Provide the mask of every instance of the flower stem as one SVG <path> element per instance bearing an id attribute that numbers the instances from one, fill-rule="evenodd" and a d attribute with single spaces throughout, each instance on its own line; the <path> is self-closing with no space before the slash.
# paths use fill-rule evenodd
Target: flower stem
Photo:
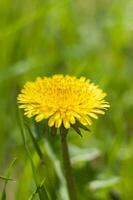
<path id="1" fill-rule="evenodd" d="M 72 170 L 70 159 L 68 148 L 67 140 L 67 136 L 68 130 L 63 127 L 61 127 L 61 140 L 62 154 L 63 158 L 64 168 L 66 179 L 68 190 L 70 200 L 77 200 L 77 195 L 75 182 Z"/>

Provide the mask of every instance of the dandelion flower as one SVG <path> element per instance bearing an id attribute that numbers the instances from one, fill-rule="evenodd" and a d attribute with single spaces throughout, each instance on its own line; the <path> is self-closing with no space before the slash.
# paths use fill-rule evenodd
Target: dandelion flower
<path id="1" fill-rule="evenodd" d="M 24 114 L 29 118 L 34 117 L 37 122 L 41 121 L 48 118 L 48 126 L 51 127 L 60 128 L 62 124 L 67 129 L 78 122 L 84 126 L 91 125 L 92 123 L 92 118 L 98 119 L 98 114 L 104 114 L 106 109 L 110 106 L 105 99 L 106 94 L 97 86 L 92 83 L 87 79 L 85 77 L 77 78 L 73 76 L 65 75 L 67 76 L 61 75 L 55 75 L 51 77 L 38 78 L 33 82 L 27 82 L 19 95 L 17 99 L 19 104 L 19 107 L 24 109 Z"/>

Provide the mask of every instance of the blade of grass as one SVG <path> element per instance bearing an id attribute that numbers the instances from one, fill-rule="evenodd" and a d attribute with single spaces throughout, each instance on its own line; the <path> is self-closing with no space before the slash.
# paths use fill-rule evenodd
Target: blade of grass
<path id="1" fill-rule="evenodd" d="M 0 176 L 0 179 L 2 180 L 11 181 L 15 181 L 13 179 L 2 176 Z"/>
<path id="2" fill-rule="evenodd" d="M 24 127 L 24 125 L 22 117 L 20 112 L 18 109 L 18 121 L 20 129 L 20 130 L 22 137 L 25 149 L 27 154 L 30 161 L 31 166 L 33 174 L 34 182 L 35 180 L 36 188 L 40 187 L 39 186 L 38 179 L 36 171 L 33 160 L 32 159 L 31 153 L 28 146 L 26 142 L 25 135 L 25 131 L 23 127 Z M 50 196 L 49 198 L 50 194 L 49 196 L 47 191 L 46 193 L 46 190 L 44 186 L 44 184 L 38 191 L 38 193 L 37 191 L 40 200 L 45 200 L 43 199 L 50 200 Z"/>
<path id="3" fill-rule="evenodd" d="M 41 183 L 36 189 L 33 193 L 29 198 L 28 200 L 33 200 L 36 195 L 41 188 L 43 187 L 45 180 L 44 178 Z M 46 190 L 45 192 L 47 192 Z"/>
<path id="4" fill-rule="evenodd" d="M 26 128 L 27 128 L 27 130 L 30 136 L 36 151 L 41 160 L 44 162 L 44 156 L 37 142 L 37 141 L 34 136 L 30 128 L 27 123 L 24 123 Z"/>
<path id="5" fill-rule="evenodd" d="M 16 161 L 16 159 L 15 157 L 9 166 L 9 168 L 7 170 L 6 177 L 3 189 L 2 194 L 1 200 L 6 200 L 6 187 L 9 180 L 10 175 L 12 167 L 13 167 Z"/>

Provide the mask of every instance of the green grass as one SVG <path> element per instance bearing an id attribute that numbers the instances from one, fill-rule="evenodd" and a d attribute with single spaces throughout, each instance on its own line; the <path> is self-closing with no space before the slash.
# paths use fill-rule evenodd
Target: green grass
<path id="1" fill-rule="evenodd" d="M 28 131 L 23 122 L 21 131 L 20 130 L 17 107 L 16 97 L 20 89 L 27 80 L 33 80 L 38 76 L 44 76 L 59 73 L 81 76 L 85 76 L 101 86 L 108 94 L 107 98 L 111 105 L 111 107 L 107 113 L 92 125 L 90 133 L 83 130 L 83 139 L 70 129 L 69 140 L 70 152 L 77 184 L 79 197 L 80 200 L 133 200 L 133 192 L 132 188 L 133 184 L 133 136 L 132 138 L 133 128 L 132 120 L 133 118 L 133 83 L 132 79 L 133 75 L 133 50 L 132 46 L 133 40 L 133 2 L 130 0 L 121 0 L 111 1 L 105 0 L 83 1 L 61 0 L 50 1 L 46 0 L 33 0 L 21 1 L 5 0 L 0 2 L 0 112 L 0 192 L 1 196 L 6 181 L 5 195 L 6 200 L 22 200 L 41 199 L 41 194 L 48 196 L 46 198 L 53 200 L 68 200 L 66 185 L 62 169 L 60 142 L 59 136 L 55 137 L 42 133 L 42 129 L 41 124 L 36 128 L 30 123 L 31 132 Z M 10 164 L 14 158 L 18 158 L 11 169 L 10 176 L 6 176 Z M 24 128 L 24 138 L 21 134 Z"/>

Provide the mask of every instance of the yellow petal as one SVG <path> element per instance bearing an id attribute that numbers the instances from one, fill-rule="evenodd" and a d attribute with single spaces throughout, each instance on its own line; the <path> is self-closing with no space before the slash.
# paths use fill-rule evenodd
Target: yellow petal
<path id="1" fill-rule="evenodd" d="M 42 121 L 44 119 L 44 115 L 42 114 L 40 114 L 36 116 L 35 119 L 37 122 Z"/>
<path id="2" fill-rule="evenodd" d="M 51 127 L 53 126 L 55 122 L 53 117 L 49 117 L 51 118 L 48 120 L 48 126 Z"/>
<path id="3" fill-rule="evenodd" d="M 53 116 L 55 119 L 56 120 L 60 118 L 60 112 L 56 112 Z"/>
<path id="4" fill-rule="evenodd" d="M 93 118 L 97 119 L 99 117 L 94 113 L 89 113 L 88 115 Z"/>
<path id="5" fill-rule="evenodd" d="M 63 118 L 63 122 L 64 126 L 66 129 L 70 128 L 70 123 L 68 119 L 67 118 Z"/>
<path id="6" fill-rule="evenodd" d="M 58 119 L 57 119 L 55 123 L 55 127 L 58 128 L 60 127 L 62 123 L 62 119 L 60 118 Z"/>
<path id="7" fill-rule="evenodd" d="M 89 124 L 90 126 L 92 123 L 92 122 L 90 118 L 86 116 L 81 116 L 81 118 L 79 120 L 82 124 L 86 126 L 87 125 Z"/>
<path id="8" fill-rule="evenodd" d="M 70 118 L 70 122 L 71 124 L 75 124 L 76 122 L 75 118 L 72 116 Z"/>
<path id="9" fill-rule="evenodd" d="M 99 114 L 104 114 L 105 112 L 103 110 L 95 109 L 94 108 L 93 112 Z"/>

